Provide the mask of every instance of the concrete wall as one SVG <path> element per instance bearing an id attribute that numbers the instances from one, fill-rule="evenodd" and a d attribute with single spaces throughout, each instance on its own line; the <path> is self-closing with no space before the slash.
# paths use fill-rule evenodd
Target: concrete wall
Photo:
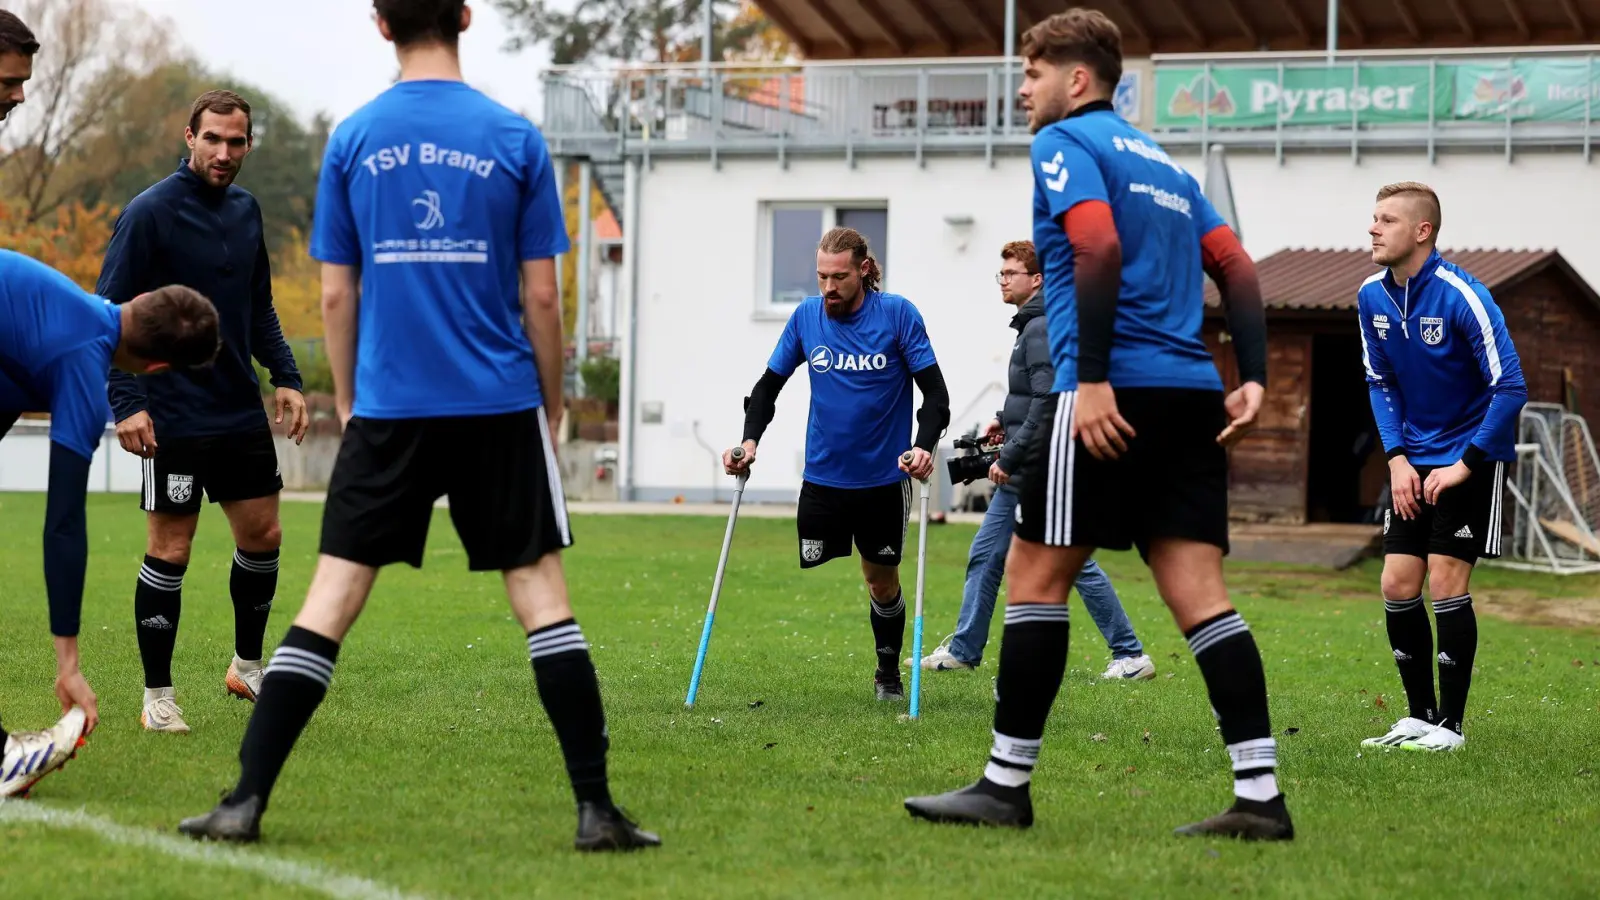
<path id="1" fill-rule="evenodd" d="M 577 501 L 612 501 L 618 499 L 615 467 L 616 445 L 571 439 L 560 446 L 558 452 L 567 499 Z M 48 425 L 23 421 L 0 441 L 0 491 L 39 492 L 47 488 L 50 449 Z M 280 469 L 287 491 L 322 491 L 327 485 L 340 444 L 336 435 L 310 435 L 298 446 L 280 435 L 275 440 Z M 109 428 L 91 464 L 89 491 L 136 494 L 142 489 L 141 461 L 121 449 Z M 607 469 L 604 479 L 596 475 L 601 465 Z"/>
<path id="2" fill-rule="evenodd" d="M 635 499 L 710 499 L 714 487 L 726 494 L 731 480 L 717 474 L 711 453 L 739 440 L 743 398 L 757 379 L 781 331 L 787 312 L 763 306 L 769 270 L 764 204 L 789 201 L 884 202 L 888 206 L 887 287 L 918 304 L 950 387 L 955 418 L 945 441 L 996 409 L 1012 336 L 993 276 L 1003 242 L 1031 237 L 1031 178 L 1026 157 L 1000 158 L 992 169 L 980 158 L 929 158 L 924 169 L 910 159 L 862 158 L 854 170 L 841 160 L 724 160 L 719 170 L 704 160 L 657 159 L 639 178 L 638 255 L 637 341 L 632 470 Z M 1557 248 L 1592 283 L 1600 284 L 1600 231 L 1589 227 L 1600 198 L 1600 165 L 1587 165 L 1578 153 L 1522 153 L 1510 163 L 1497 151 L 1441 155 L 1433 165 L 1420 153 L 1368 154 L 1354 164 L 1347 153 L 1295 153 L 1281 166 L 1271 154 L 1231 153 L 1228 158 L 1246 248 L 1258 258 L 1288 247 L 1363 247 L 1376 189 L 1386 182 L 1415 179 L 1431 183 L 1442 195 L 1444 247 Z M 801 481 L 808 387 L 804 368 L 786 385 L 746 497 L 752 501 L 793 501 Z M 1192 155 L 1178 160 L 1203 178 L 1201 159 Z M 947 218 L 972 220 L 970 225 L 948 224 Z"/>

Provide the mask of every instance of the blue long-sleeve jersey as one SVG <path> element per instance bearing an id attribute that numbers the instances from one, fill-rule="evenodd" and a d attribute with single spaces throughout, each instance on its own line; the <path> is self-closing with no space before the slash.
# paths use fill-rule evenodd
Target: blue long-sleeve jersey
<path id="1" fill-rule="evenodd" d="M 120 309 L 84 291 L 64 275 L 35 260 L 12 251 L 0 250 L 0 437 L 21 412 L 50 412 L 50 452 L 46 522 L 43 538 L 44 568 L 52 634 L 63 637 L 78 635 L 88 550 L 85 501 L 92 457 L 102 441 L 107 419 L 106 376 L 123 333 Z"/>
<path id="2" fill-rule="evenodd" d="M 183 284 L 209 297 L 218 312 L 221 348 L 213 366 L 141 378 L 118 371 L 110 373 L 108 395 L 116 422 L 142 411 L 150 412 L 157 439 L 238 433 L 267 424 L 252 355 L 270 372 L 273 386 L 301 389 L 302 381 L 273 305 L 270 265 L 259 204 L 249 192 L 234 184 L 220 191 L 206 183 L 184 160 L 176 172 L 136 196 L 118 217 L 95 293 L 119 304 L 168 284 Z"/>
<path id="3" fill-rule="evenodd" d="M 1502 314 L 1487 288 L 1479 280 L 1433 251 L 1416 276 L 1397 286 L 1390 269 L 1374 274 L 1362 284 L 1358 296 L 1360 333 L 1371 404 L 1385 450 L 1392 457 L 1403 453 L 1413 465 L 1441 466 L 1463 461 L 1472 467 L 1483 461 L 1513 461 L 1518 416 L 1528 396 L 1524 376 Z"/>

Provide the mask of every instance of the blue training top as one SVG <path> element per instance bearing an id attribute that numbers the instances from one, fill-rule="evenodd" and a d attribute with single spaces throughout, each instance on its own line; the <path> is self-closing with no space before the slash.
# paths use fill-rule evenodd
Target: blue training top
<path id="1" fill-rule="evenodd" d="M 457 81 L 407 81 L 396 84 L 341 123 L 328 144 L 321 173 L 311 247 L 312 255 L 321 262 L 360 267 L 361 280 L 353 415 L 383 419 L 499 414 L 530 409 L 543 405 L 534 353 L 522 324 L 520 262 L 557 257 L 570 247 L 548 147 L 532 122 Z"/>
<path id="2" fill-rule="evenodd" d="M 51 446 L 46 520 L 43 538 L 44 566 L 52 633 L 63 638 L 78 635 L 88 550 L 85 506 L 90 464 L 110 416 L 106 377 L 121 336 L 120 310 L 104 299 L 84 291 L 65 276 L 42 263 L 12 251 L 0 250 L 0 422 L 7 422 L 21 412 L 49 411 Z"/>
<path id="3" fill-rule="evenodd" d="M 767 367 L 786 378 L 802 363 L 808 363 L 811 392 L 806 444 L 805 480 L 820 485 L 843 488 L 868 488 L 893 484 L 906 478 L 897 461 L 912 444 L 912 375 L 937 364 L 921 314 L 907 298 L 893 293 L 868 292 L 856 313 L 837 319 L 829 316 L 821 296 L 808 297 L 792 312 Z"/>
<path id="4" fill-rule="evenodd" d="M 1204 278 L 1201 245 L 1203 236 L 1224 223 L 1193 178 L 1150 138 L 1109 109 L 1095 108 L 1051 124 L 1035 135 L 1031 151 L 1034 181 L 1034 242 L 1042 265 L 1048 332 L 1056 373 L 1055 392 L 1077 388 L 1078 319 L 1073 250 L 1063 226 L 1065 212 L 1088 200 L 1108 203 L 1121 246 L 1121 274 L 1108 381 L 1114 387 L 1163 387 L 1221 390 L 1222 382 L 1202 337 Z"/>
<path id="5" fill-rule="evenodd" d="M 119 309 L 104 299 L 84 291 L 63 274 L 38 261 L 12 251 L 0 250 L 0 412 L 48 412 L 51 416 L 51 440 L 90 460 L 102 439 L 110 414 L 106 386 L 111 360 L 122 334 Z"/>
<path id="6" fill-rule="evenodd" d="M 1415 277 L 1398 287 L 1388 268 L 1370 276 L 1358 290 L 1359 325 L 1371 404 L 1385 450 L 1392 455 L 1404 453 L 1414 465 L 1440 466 L 1483 459 L 1514 462 L 1518 416 L 1527 398 L 1525 379 L 1502 314 L 1486 287 L 1463 269 L 1444 260 L 1435 249 Z"/>

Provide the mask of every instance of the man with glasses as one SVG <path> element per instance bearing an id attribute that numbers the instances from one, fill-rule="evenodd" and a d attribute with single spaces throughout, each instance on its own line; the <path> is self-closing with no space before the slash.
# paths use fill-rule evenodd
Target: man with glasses
<path id="1" fill-rule="evenodd" d="M 1009 364 L 1008 392 L 1002 409 L 984 431 L 985 446 L 1001 445 L 1000 457 L 990 468 L 988 478 L 996 484 L 985 518 L 971 545 L 962 604 L 955 633 L 920 662 L 924 670 L 938 671 L 975 668 L 981 662 L 1012 536 L 1019 496 L 1016 475 L 1024 448 L 1037 427 L 1056 373 L 1050 357 L 1042 290 L 1043 278 L 1032 241 L 1006 243 L 1001 252 L 1002 268 L 996 276 L 1004 302 L 1018 308 L 1010 324 L 1018 333 Z M 1091 558 L 1075 582 L 1086 607 L 1114 656 L 1101 678 L 1108 680 L 1143 680 L 1155 677 L 1155 668 L 1137 636 L 1108 577 Z"/>

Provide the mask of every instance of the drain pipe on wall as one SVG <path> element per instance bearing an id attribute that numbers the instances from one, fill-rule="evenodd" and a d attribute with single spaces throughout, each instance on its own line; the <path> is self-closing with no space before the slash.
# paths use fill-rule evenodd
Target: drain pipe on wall
<path id="1" fill-rule="evenodd" d="M 621 461 L 619 467 L 621 471 L 620 500 L 633 503 L 637 498 L 635 455 L 638 400 L 636 390 L 638 316 L 639 306 L 640 265 L 639 254 L 641 225 L 639 217 L 642 174 L 640 159 L 626 159 L 624 189 L 624 265 L 627 274 L 624 280 L 627 288 L 625 342 L 622 366 L 619 405 L 623 418 L 620 424 Z"/>
<path id="2" fill-rule="evenodd" d="M 714 505 L 719 502 L 719 481 L 724 472 L 721 453 L 704 441 L 699 431 L 700 422 L 696 419 L 692 424 L 693 435 L 697 443 L 711 456 L 713 461 L 711 487 L 711 501 Z"/>

